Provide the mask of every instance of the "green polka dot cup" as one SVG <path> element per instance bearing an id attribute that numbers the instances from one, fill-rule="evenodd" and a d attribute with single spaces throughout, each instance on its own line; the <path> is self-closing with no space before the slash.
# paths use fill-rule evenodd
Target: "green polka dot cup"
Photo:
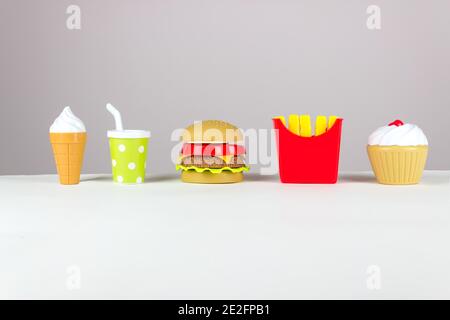
<path id="1" fill-rule="evenodd" d="M 125 130 L 121 131 L 108 131 L 109 145 L 110 145 L 111 161 L 113 177 L 114 182 L 126 184 L 136 184 L 143 183 L 146 175 L 146 166 L 148 142 L 150 135 L 150 131 L 134 130 Z"/>

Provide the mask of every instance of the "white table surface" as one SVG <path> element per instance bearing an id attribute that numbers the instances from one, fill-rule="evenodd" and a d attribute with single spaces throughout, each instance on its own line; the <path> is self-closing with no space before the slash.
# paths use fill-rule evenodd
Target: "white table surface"
<path id="1" fill-rule="evenodd" d="M 426 172 L 421 184 L 412 186 L 386 186 L 375 183 L 371 173 L 343 173 L 337 185 L 287 185 L 279 183 L 277 177 L 247 175 L 245 183 L 229 185 L 197 185 L 181 183 L 176 176 L 155 176 L 142 185 L 125 186 L 112 183 L 108 175 L 89 175 L 77 186 L 61 186 L 56 181 L 56 176 L 0 176 L 0 298 L 59 298 L 64 299 L 99 298 L 219 299 L 382 298 L 450 298 L 450 171 Z M 375 288 L 366 285 L 369 278 L 381 286 Z"/>

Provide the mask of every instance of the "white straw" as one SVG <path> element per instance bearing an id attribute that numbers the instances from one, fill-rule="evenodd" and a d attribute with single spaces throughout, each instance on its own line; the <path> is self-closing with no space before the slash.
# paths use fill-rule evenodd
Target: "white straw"
<path id="1" fill-rule="evenodd" d="M 123 131 L 123 127 L 121 115 L 120 113 L 112 104 L 108 103 L 107 102 L 106 108 L 113 116 L 115 120 L 116 130 L 121 131 Z"/>

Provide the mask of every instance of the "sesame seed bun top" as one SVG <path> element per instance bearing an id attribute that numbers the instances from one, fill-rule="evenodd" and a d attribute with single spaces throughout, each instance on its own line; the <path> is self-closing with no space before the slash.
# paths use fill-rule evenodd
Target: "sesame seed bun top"
<path id="1" fill-rule="evenodd" d="M 243 141 L 243 136 L 241 130 L 235 126 L 229 123 L 223 121 L 217 120 L 205 120 L 203 121 L 197 122 L 187 127 L 184 131 L 181 136 L 181 140 L 185 142 L 210 143 L 226 143 L 235 144 Z"/>

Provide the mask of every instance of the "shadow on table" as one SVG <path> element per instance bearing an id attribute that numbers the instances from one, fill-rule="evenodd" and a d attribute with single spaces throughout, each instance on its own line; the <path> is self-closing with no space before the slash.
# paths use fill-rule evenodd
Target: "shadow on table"
<path id="1" fill-rule="evenodd" d="M 80 184 L 81 182 L 94 181 L 112 181 L 112 176 L 104 175 L 92 175 L 92 174 L 88 176 L 81 176 L 80 180 Z"/>
<path id="2" fill-rule="evenodd" d="M 355 172 L 353 173 L 342 173 L 339 177 L 338 183 L 363 183 L 378 184 L 372 172 Z M 442 172 L 442 174 L 430 174 L 425 172 L 420 184 L 423 185 L 435 185 L 450 184 L 450 173 L 446 172 Z M 257 182 L 280 183 L 278 175 L 267 175 L 253 174 L 245 174 L 244 182 Z M 175 181 L 180 181 L 180 175 L 175 173 L 176 174 L 169 174 L 151 175 L 146 177 L 145 184 Z M 112 182 L 112 175 L 92 175 L 81 177 L 81 182 L 94 181 L 99 181 Z"/>
<path id="3" fill-rule="evenodd" d="M 369 172 L 360 172 L 358 173 L 344 173 L 340 175 L 338 182 L 355 183 L 372 183 L 380 185 L 373 174 Z M 422 179 L 418 185 L 437 185 L 450 184 L 450 173 L 446 172 L 441 172 L 438 174 L 435 172 L 424 172 Z"/>
<path id="4" fill-rule="evenodd" d="M 338 184 L 339 182 L 360 183 L 377 183 L 375 178 L 373 174 L 366 172 L 361 172 L 357 173 L 344 173 L 339 176 Z"/>
<path id="5" fill-rule="evenodd" d="M 161 175 L 147 176 L 146 179 L 145 183 L 154 183 L 158 182 L 175 181 L 179 181 L 180 179 L 179 175 L 177 174 L 163 174 Z"/>
<path id="6" fill-rule="evenodd" d="M 252 174 L 244 174 L 244 183 L 245 181 L 258 182 L 274 182 L 279 183 L 279 176 L 277 175 L 270 175 Z"/>
<path id="7" fill-rule="evenodd" d="M 144 184 L 151 183 L 159 182 L 172 181 L 179 180 L 179 176 L 172 174 L 166 174 L 168 175 L 163 175 L 147 176 L 145 180 Z M 81 178 L 80 182 L 94 181 L 103 182 L 103 181 L 108 182 L 113 182 L 112 177 L 111 175 L 89 175 L 91 176 L 83 177 Z"/>

